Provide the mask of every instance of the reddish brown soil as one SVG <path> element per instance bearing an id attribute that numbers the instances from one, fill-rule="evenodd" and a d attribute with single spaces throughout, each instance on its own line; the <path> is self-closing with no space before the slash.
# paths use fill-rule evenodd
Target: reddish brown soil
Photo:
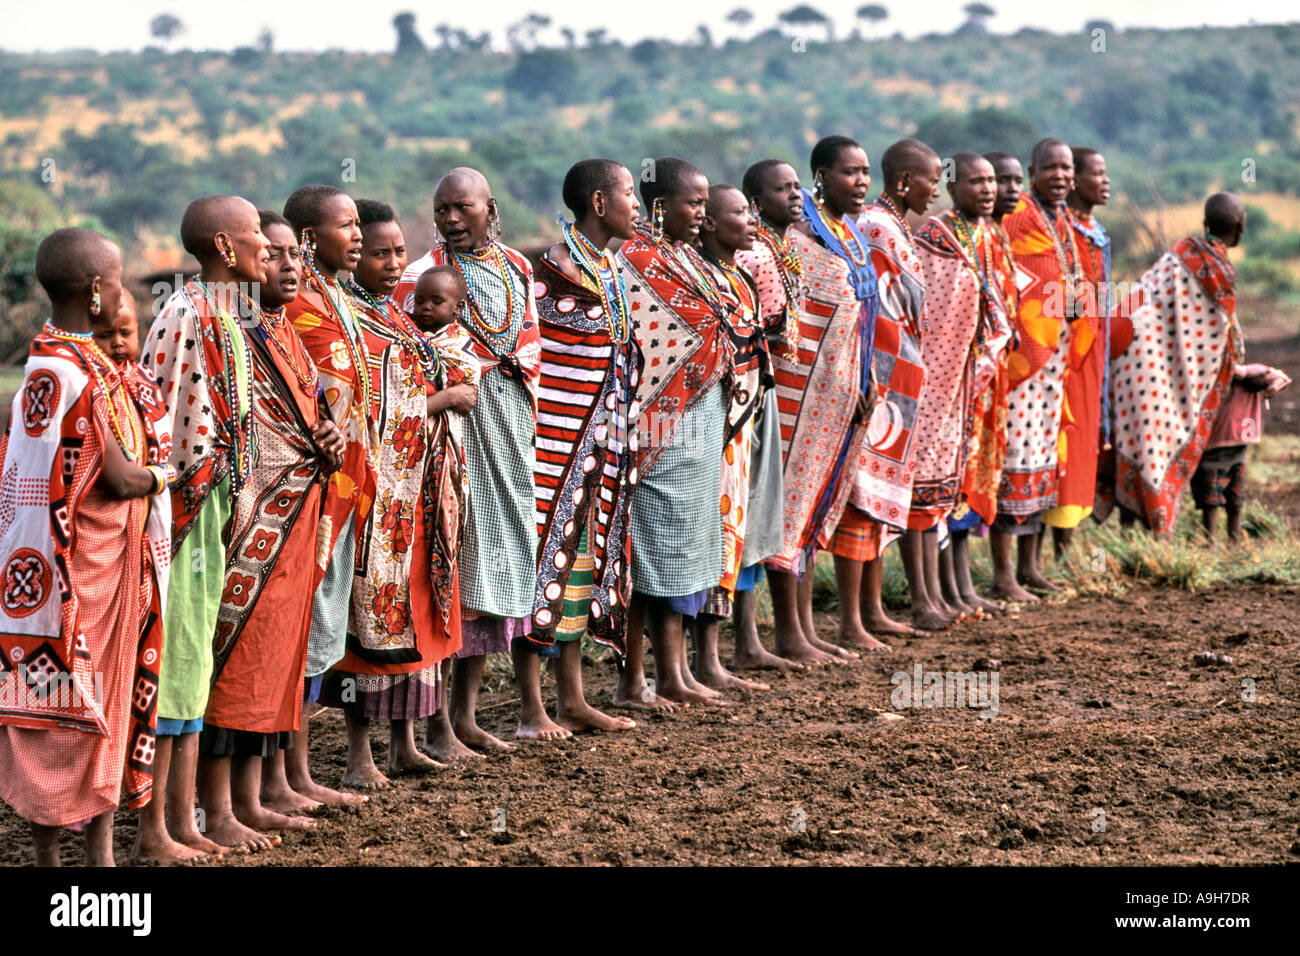
<path id="1" fill-rule="evenodd" d="M 802 675 L 776 676 L 772 692 L 745 696 L 735 707 L 702 709 L 647 720 L 632 732 L 531 745 L 382 792 L 361 810 L 327 809 L 316 832 L 287 835 L 283 846 L 224 865 L 479 864 L 1256 863 L 1296 860 L 1300 819 L 1300 675 L 1297 670 L 1297 589 L 1240 588 L 1199 594 L 1145 591 L 1117 600 L 1079 600 L 900 643 L 895 654 Z M 979 657 L 999 658 L 999 710 L 991 720 L 959 708 L 894 710 L 890 676 L 920 662 L 926 671 L 971 670 Z M 343 769 L 343 725 L 336 711 L 314 719 L 313 766 L 324 781 L 336 782 Z M 24 864 L 31 854 L 21 820 L 0 809 L 0 864 Z M 502 736 L 512 731 L 516 711 L 512 693 L 484 696 L 483 723 Z M 593 698 L 607 704 L 613 684 L 612 664 L 588 667 Z M 118 859 L 127 860 L 135 815 L 119 815 Z M 1232 656 L 1230 666 L 1198 667 L 1192 657 L 1204 649 Z M 68 862 L 81 860 L 80 840 L 68 834 L 63 841 Z M 496 809 L 505 810 L 505 833 L 491 828 Z M 1245 678 L 1254 680 L 1255 701 L 1242 700 Z M 376 757 L 383 759 L 385 733 L 376 732 Z M 831 634 L 835 619 L 823 614 L 820 627 Z"/>
<path id="2" fill-rule="evenodd" d="M 535 745 L 399 785 L 358 810 L 326 808 L 315 832 L 287 835 L 282 847 L 222 865 L 462 864 L 1012 864 L 1267 863 L 1300 859 L 1300 590 L 1240 586 L 1198 593 L 1145 590 L 1120 599 L 1077 600 L 898 643 L 896 654 L 800 675 L 773 675 L 771 693 L 735 696 L 737 705 L 646 719 L 632 732 Z M 960 708 L 893 709 L 891 676 L 919 662 L 925 671 L 970 671 L 981 656 L 1000 660 L 998 715 L 988 720 Z M 313 768 L 322 781 L 336 783 L 343 770 L 343 722 L 335 710 L 314 717 Z M 1260 337 L 1251 340 L 1250 359 L 1281 366 L 1300 384 L 1300 339 Z M 27 864 L 32 854 L 24 823 L 0 803 L 0 865 Z M 482 723 L 503 737 L 512 732 L 517 712 L 513 693 L 485 694 Z M 1300 433 L 1300 391 L 1274 398 L 1265 431 Z M 597 704 L 607 704 L 615 680 L 612 663 L 589 666 L 588 689 Z M 1300 527 L 1300 496 L 1284 488 L 1265 501 Z M 118 815 L 117 859 L 128 861 L 136 815 Z M 1231 656 L 1229 665 L 1197 666 L 1193 657 L 1203 650 Z M 84 860 L 80 838 L 64 835 L 65 861 Z M 376 758 L 385 757 L 386 732 L 375 731 Z M 820 632 L 833 635 L 834 616 L 820 615 Z M 496 810 L 505 811 L 505 832 L 492 830 Z M 1242 700 L 1246 679 L 1254 681 L 1255 700 Z"/>

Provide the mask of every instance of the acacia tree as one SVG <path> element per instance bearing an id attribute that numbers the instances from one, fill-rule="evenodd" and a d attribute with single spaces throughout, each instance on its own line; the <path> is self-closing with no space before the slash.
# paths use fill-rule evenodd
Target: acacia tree
<path id="1" fill-rule="evenodd" d="M 167 13 L 155 16 L 150 22 L 149 27 L 151 36 L 168 44 L 184 30 L 183 22 L 173 14 Z"/>
<path id="2" fill-rule="evenodd" d="M 778 20 L 783 23 L 798 30 L 805 28 L 819 28 L 824 29 L 827 42 L 833 39 L 834 32 L 833 21 L 822 12 L 807 4 L 802 4 L 778 14 Z"/>
<path id="3" fill-rule="evenodd" d="M 886 7 L 878 4 L 868 4 L 858 7 L 855 13 L 857 19 L 865 22 L 873 27 L 888 18 L 888 11 Z M 874 33 L 874 28 L 870 31 Z"/>
<path id="4" fill-rule="evenodd" d="M 742 38 L 748 31 L 748 26 L 754 19 L 754 14 L 749 10 L 745 8 L 736 8 L 726 15 L 725 20 L 736 27 Z"/>
<path id="5" fill-rule="evenodd" d="M 968 3 L 963 9 L 969 19 L 958 29 L 962 32 L 983 34 L 988 32 L 986 21 L 996 15 L 996 10 L 987 4 L 980 2 Z"/>

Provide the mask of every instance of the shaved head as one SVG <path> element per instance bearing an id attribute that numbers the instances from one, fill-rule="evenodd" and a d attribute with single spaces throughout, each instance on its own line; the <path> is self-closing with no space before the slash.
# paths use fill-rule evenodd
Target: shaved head
<path id="1" fill-rule="evenodd" d="M 453 189 L 466 192 L 485 201 L 491 197 L 491 189 L 486 177 L 479 171 L 470 167 L 456 167 L 446 173 L 439 181 L 435 189 L 435 195 L 445 189 Z"/>
<path id="2" fill-rule="evenodd" d="M 743 191 L 730 184 L 720 183 L 714 183 L 709 186 L 708 193 L 708 198 L 705 208 L 706 216 L 715 216 L 719 213 L 722 203 L 733 193 L 739 194 L 741 202 L 748 202 L 744 195 Z"/>
<path id="3" fill-rule="evenodd" d="M 37 278 L 52 303 L 61 304 L 89 292 L 92 280 L 97 276 L 110 275 L 121 270 L 121 252 L 114 242 L 94 230 L 82 228 L 63 228 L 55 231 L 46 236 L 37 249 L 35 266 Z"/>
<path id="4" fill-rule="evenodd" d="M 1070 152 L 1073 158 L 1073 153 L 1069 145 L 1059 138 L 1050 137 L 1041 140 L 1033 147 L 1031 155 L 1031 166 L 1037 168 L 1046 160 L 1046 156 L 1049 151 L 1058 148 L 1063 148 Z"/>
<path id="5" fill-rule="evenodd" d="M 1204 209 L 1204 225 L 1207 232 L 1223 240 L 1235 240 L 1240 238 L 1239 227 L 1244 226 L 1246 211 L 1243 202 L 1233 192 L 1223 191 L 1210 196 L 1206 201 Z M 1228 245 L 1234 245 L 1236 241 L 1229 241 Z"/>
<path id="6" fill-rule="evenodd" d="M 939 158 L 937 153 L 925 143 L 913 138 L 906 138 L 893 144 L 885 150 L 881 157 L 881 169 L 886 185 L 896 183 L 905 171 L 920 175 L 926 173 Z"/>
<path id="7" fill-rule="evenodd" d="M 959 181 L 964 178 L 964 174 L 972 167 L 981 164 L 987 164 L 992 170 L 992 162 L 986 158 L 972 151 L 962 151 L 953 155 L 955 177 Z"/>
<path id="8" fill-rule="evenodd" d="M 238 196 L 225 195 L 200 198 L 191 202 L 186 209 L 181 222 L 181 235 L 183 247 L 202 264 L 207 262 L 217 255 L 215 236 L 220 232 L 231 233 L 238 231 L 240 219 L 257 218 L 257 211 L 253 204 Z"/>

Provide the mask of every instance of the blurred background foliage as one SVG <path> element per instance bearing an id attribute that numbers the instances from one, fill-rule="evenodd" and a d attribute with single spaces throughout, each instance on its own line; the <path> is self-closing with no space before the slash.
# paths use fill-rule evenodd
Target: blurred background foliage
<path id="1" fill-rule="evenodd" d="M 1111 205 L 1099 212 L 1115 238 L 1117 280 L 1135 278 L 1174 238 L 1199 229 L 1201 199 L 1219 187 L 1237 190 L 1252 207 L 1241 272 L 1246 292 L 1294 305 L 1300 292 L 1300 24 L 1175 30 L 1117 29 L 1099 21 L 1067 35 L 1027 29 L 1012 35 L 991 35 L 983 26 L 992 8 L 974 3 L 953 30 L 909 40 L 889 35 L 888 8 L 861 6 L 853 24 L 837 24 L 811 6 L 794 7 L 766 26 L 741 6 L 727 16 L 731 36 L 701 29 L 692 43 L 645 40 L 630 46 L 610 39 L 598 25 L 561 23 L 537 13 L 505 28 L 505 50 L 498 39 L 399 14 L 391 54 L 275 52 L 271 34 L 231 52 L 179 49 L 184 29 L 162 14 L 153 23 L 155 45 L 135 53 L 0 53 L 0 322 L 0 362 L 20 344 L 35 313 L 31 268 L 35 244 L 50 228 L 73 222 L 98 223 L 124 245 L 134 279 L 182 267 L 177 226 L 186 203 L 199 195 L 230 191 L 277 210 L 294 187 L 322 181 L 396 206 L 415 250 L 432 242 L 431 190 L 440 174 L 462 163 L 484 170 L 501 204 L 507 242 L 527 248 L 552 236 L 562 177 L 572 161 L 595 154 L 617 158 L 639 173 L 644 158 L 677 154 L 698 163 L 713 180 L 738 182 L 748 164 L 767 155 L 789 160 L 806 177 L 809 148 L 822 135 L 845 132 L 863 142 L 873 160 L 895 139 L 916 134 L 945 156 L 961 149 L 1003 149 L 1026 158 L 1033 141 L 1050 134 L 1106 152 L 1113 186 Z"/>

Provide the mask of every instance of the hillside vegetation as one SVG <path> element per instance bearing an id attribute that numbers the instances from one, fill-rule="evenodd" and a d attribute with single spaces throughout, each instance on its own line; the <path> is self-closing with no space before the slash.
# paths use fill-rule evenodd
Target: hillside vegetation
<path id="1" fill-rule="evenodd" d="M 1294 257 L 1300 254 L 1300 24 L 1189 30 L 1105 30 L 1104 53 L 1090 30 L 1062 35 L 1027 29 L 1007 37 L 967 32 L 903 39 L 798 41 L 775 30 L 714 46 L 645 41 L 630 47 L 595 36 L 587 45 L 497 53 L 448 45 L 388 55 L 346 53 L 200 52 L 0 54 L 0 294 L 0 303 L 20 303 L 31 297 L 31 237 L 68 221 L 98 222 L 127 246 L 134 275 L 180 265 L 177 225 L 185 204 L 195 196 L 231 191 L 276 208 L 301 183 L 326 182 L 396 205 L 417 245 L 431 238 L 430 194 L 437 177 L 452 165 L 471 164 L 486 172 L 502 205 L 507 239 L 522 246 L 551 234 L 563 173 L 574 160 L 591 155 L 613 156 L 639 172 L 645 158 L 670 154 L 691 158 L 714 179 L 737 182 L 748 163 L 768 155 L 790 160 L 805 175 L 809 148 L 822 135 L 842 131 L 862 140 L 873 160 L 898 137 L 916 134 L 946 156 L 959 149 L 1004 149 L 1025 157 L 1034 140 L 1049 134 L 1103 149 L 1109 161 L 1114 195 L 1104 218 L 1115 234 L 1118 272 L 1134 276 L 1149 263 L 1155 246 L 1196 225 L 1198 201 L 1215 188 L 1236 189 L 1253 207 L 1261 256 L 1248 244 L 1243 278 L 1267 295 L 1290 296 L 1300 285 Z"/>

